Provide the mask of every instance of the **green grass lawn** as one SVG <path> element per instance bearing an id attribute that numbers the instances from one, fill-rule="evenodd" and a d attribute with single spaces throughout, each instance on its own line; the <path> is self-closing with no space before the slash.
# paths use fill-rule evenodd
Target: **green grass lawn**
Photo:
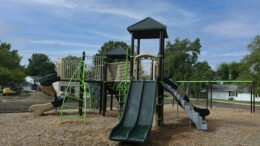
<path id="1" fill-rule="evenodd" d="M 212 101 L 219 102 L 232 103 L 237 103 L 246 104 L 250 104 L 250 101 L 244 101 L 230 100 L 216 99 L 212 99 Z M 260 102 L 255 102 L 256 105 L 260 105 Z M 192 100 L 197 100 L 194 98 L 189 98 Z M 201 100 L 207 100 L 205 99 L 198 99 Z M 210 102 L 210 99 L 209 100 Z"/>
<path id="2" fill-rule="evenodd" d="M 213 101 L 219 102 L 217 101 L 222 102 L 235 103 L 249 104 L 250 104 L 250 101 L 243 101 L 229 100 L 225 100 L 217 99 L 213 99 Z M 256 105 L 260 105 L 260 102 L 255 102 Z"/>
<path id="3" fill-rule="evenodd" d="M 250 101 L 243 101 L 229 100 L 216 99 L 212 99 L 212 101 L 218 102 L 233 103 L 249 104 L 250 104 Z M 256 105 L 260 105 L 260 102 L 255 102 Z M 164 97 L 170 99 L 174 98 L 172 96 L 170 96 L 172 97 Z M 190 98 L 190 100 L 197 100 L 194 98 Z M 207 100 L 205 99 L 198 99 L 201 100 Z M 210 99 L 209 100 L 210 102 Z"/>

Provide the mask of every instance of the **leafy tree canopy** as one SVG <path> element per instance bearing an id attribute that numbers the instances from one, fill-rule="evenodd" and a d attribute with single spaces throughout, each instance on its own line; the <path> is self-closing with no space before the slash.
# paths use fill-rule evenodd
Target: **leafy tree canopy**
<path id="1" fill-rule="evenodd" d="M 3 42 L 1 42 L 0 47 L 0 85 L 6 86 L 8 82 L 12 82 L 20 83 L 24 81 L 25 75 L 22 70 L 23 70 L 23 66 L 20 65 L 20 60 L 21 62 L 22 57 L 18 55 L 18 51 L 16 50 L 11 50 L 11 44 Z"/>
<path id="2" fill-rule="evenodd" d="M 239 74 L 238 79 L 243 80 L 252 80 L 254 81 L 256 85 L 256 89 L 259 94 L 260 92 L 260 35 L 257 35 L 247 47 L 250 54 L 245 56 L 240 62 L 241 64 L 239 67 Z"/>
<path id="3" fill-rule="evenodd" d="M 171 78 L 176 81 L 177 80 L 190 80 L 193 71 L 193 67 L 197 62 L 198 56 L 200 53 L 200 49 L 201 47 L 199 38 L 198 38 L 192 42 L 188 39 L 180 40 L 178 37 L 173 44 L 169 41 L 166 46 L 165 53 L 165 75 L 170 78 Z"/>
<path id="4" fill-rule="evenodd" d="M 191 77 L 191 80 L 214 80 L 215 74 L 215 73 L 209 65 L 208 62 L 204 61 L 203 62 L 199 62 L 194 65 L 193 68 L 193 73 Z"/>
<path id="5" fill-rule="evenodd" d="M 55 69 L 55 64 L 52 62 L 50 60 L 48 56 L 44 54 L 38 53 L 40 54 L 36 53 L 35 54 L 34 53 L 30 59 L 29 58 L 29 63 L 27 67 L 26 73 L 28 74 L 26 75 L 37 76 L 43 76 L 48 74 L 53 73 L 55 72 L 54 67 Z"/>
<path id="6" fill-rule="evenodd" d="M 239 69 L 240 63 L 233 61 L 235 62 L 227 63 L 225 62 L 220 64 L 217 69 L 216 74 L 216 78 L 219 80 L 236 80 L 240 72 Z"/>
<path id="7" fill-rule="evenodd" d="M 70 55 L 69 55 L 63 59 L 70 60 L 81 60 L 81 57 L 74 56 Z"/>

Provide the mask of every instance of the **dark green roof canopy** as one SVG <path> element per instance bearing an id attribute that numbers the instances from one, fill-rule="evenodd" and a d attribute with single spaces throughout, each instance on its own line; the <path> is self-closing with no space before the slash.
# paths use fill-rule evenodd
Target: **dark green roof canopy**
<path id="1" fill-rule="evenodd" d="M 125 58 L 126 54 L 126 50 L 125 50 L 120 46 L 115 48 L 114 48 L 105 53 L 106 56 L 110 58 L 117 59 L 121 58 Z"/>
<path id="2" fill-rule="evenodd" d="M 130 33 L 133 32 L 134 32 L 134 38 L 139 39 L 146 39 L 159 38 L 160 36 L 160 31 L 163 31 L 164 33 L 164 38 L 168 38 L 167 30 L 167 26 L 161 23 L 150 17 L 148 17 L 128 27 L 127 29 Z"/>

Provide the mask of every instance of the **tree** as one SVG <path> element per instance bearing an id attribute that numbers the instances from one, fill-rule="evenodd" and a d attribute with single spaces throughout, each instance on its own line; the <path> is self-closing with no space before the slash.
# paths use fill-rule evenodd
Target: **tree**
<path id="1" fill-rule="evenodd" d="M 39 54 L 35 53 L 35 55 L 34 53 L 30 59 L 29 58 L 29 63 L 26 70 L 27 75 L 36 76 L 43 76 L 48 74 L 53 73 L 55 72 L 54 67 L 55 69 L 55 64 L 52 62 L 50 60 L 48 56 L 44 54 L 40 54 L 39 52 Z"/>
<path id="2" fill-rule="evenodd" d="M 81 60 L 81 57 L 74 56 L 70 55 L 69 55 L 63 59 L 70 60 Z"/>
<path id="3" fill-rule="evenodd" d="M 221 63 L 218 67 L 216 73 L 216 75 L 218 80 L 229 80 L 230 78 L 230 68 L 229 64 L 224 62 L 225 63 Z"/>
<path id="4" fill-rule="evenodd" d="M 257 93 L 260 93 L 260 35 L 257 35 L 247 47 L 250 54 L 245 56 L 240 62 L 239 70 L 239 74 L 238 79 L 241 80 L 252 80 L 255 82 L 256 88 Z"/>
<path id="5" fill-rule="evenodd" d="M 208 63 L 209 62 L 204 61 L 202 62 L 197 62 L 193 67 L 192 75 L 191 76 L 191 80 L 197 81 L 208 80 L 213 80 L 215 76 L 215 73 L 211 68 Z M 201 97 L 201 90 L 205 89 L 208 84 L 206 83 L 192 83 L 189 87 L 189 92 L 195 97 Z"/>
<path id="6" fill-rule="evenodd" d="M 232 61 L 234 62 L 228 63 L 225 62 L 220 64 L 217 69 L 216 74 L 216 78 L 219 80 L 236 80 L 239 74 L 239 69 L 240 63 L 238 62 Z"/>
<path id="7" fill-rule="evenodd" d="M 180 40 L 178 37 L 173 44 L 169 41 L 166 46 L 165 53 L 165 76 L 174 80 L 174 81 L 183 80 L 192 80 L 193 68 L 195 64 L 196 64 L 198 59 L 198 55 L 200 54 L 200 49 L 201 47 L 199 38 L 195 39 L 192 43 L 189 39 Z M 189 83 L 182 87 L 186 90 L 186 93 L 189 93 L 190 84 Z"/>
<path id="8" fill-rule="evenodd" d="M 209 65 L 208 62 L 204 61 L 203 62 L 199 62 L 194 65 L 193 69 L 193 73 L 191 77 L 192 80 L 213 80 L 215 76 L 215 73 Z"/>
<path id="9" fill-rule="evenodd" d="M 230 66 L 230 79 L 232 80 L 236 80 L 238 77 L 240 72 L 239 69 L 240 63 L 238 62 L 233 62 L 229 64 Z"/>
<path id="10" fill-rule="evenodd" d="M 165 73 L 166 77 L 172 78 L 174 80 L 190 80 L 193 71 L 193 67 L 196 63 L 198 58 L 198 56 L 200 53 L 200 49 L 201 47 L 199 38 L 198 38 L 192 42 L 188 39 L 180 40 L 178 37 L 173 44 L 169 41 L 166 46 L 165 53 Z"/>
<path id="11" fill-rule="evenodd" d="M 16 50 L 11 50 L 11 44 L 10 44 L 3 42 L 0 45 L 0 85 L 4 85 L 3 86 L 7 85 L 7 83 L 12 81 L 18 83 L 20 83 L 24 81 L 25 75 L 22 70 L 23 70 L 23 66 L 20 65 L 20 60 L 21 62 L 22 57 L 18 55 L 18 51 Z"/>

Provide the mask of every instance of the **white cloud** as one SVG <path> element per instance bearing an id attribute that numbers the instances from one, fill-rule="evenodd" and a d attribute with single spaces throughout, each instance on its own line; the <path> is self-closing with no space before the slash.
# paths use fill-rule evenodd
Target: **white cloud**
<path id="1" fill-rule="evenodd" d="M 90 8 L 85 11 L 87 11 L 100 13 L 105 14 L 110 14 L 124 16 L 135 19 L 139 20 L 145 18 L 145 16 L 143 16 L 139 14 L 139 15 L 136 13 L 132 12 L 128 10 L 116 8 L 101 8 L 98 7 L 94 8 Z"/>
<path id="2" fill-rule="evenodd" d="M 244 22 L 241 20 L 225 20 L 219 22 L 213 23 L 205 27 L 204 31 L 211 34 L 223 37 L 232 37 L 230 38 L 239 37 L 252 37 L 260 33 L 260 22 L 256 23 Z"/>
<path id="3" fill-rule="evenodd" d="M 30 41 L 30 43 L 41 44 L 55 45 L 70 46 L 74 46 L 85 47 L 98 48 L 101 46 L 99 45 L 87 44 L 83 43 L 85 44 L 81 43 L 75 43 L 62 41 L 52 40 L 34 40 Z"/>
<path id="4" fill-rule="evenodd" d="M 119 36 L 113 35 L 99 31 L 92 29 L 87 30 L 90 32 L 91 32 L 96 35 L 108 38 L 112 39 L 125 40 L 125 41 L 130 40 L 130 35 L 121 36 L 117 35 Z"/>
<path id="5" fill-rule="evenodd" d="M 230 57 L 242 57 L 249 54 L 249 52 L 247 51 L 241 51 L 239 52 L 235 52 L 223 54 L 223 56 Z"/>
<path id="6" fill-rule="evenodd" d="M 197 15 L 193 12 L 185 9 L 179 6 L 173 5 L 168 2 L 164 1 L 141 1 L 143 2 L 137 1 L 126 1 L 114 2 L 103 0 L 93 0 L 95 1 L 87 0 L 88 1 L 80 0 L 76 1 L 62 0 L 29 0 L 25 1 L 19 1 L 22 3 L 30 4 L 35 4 L 39 7 L 41 3 L 46 6 L 67 8 L 73 11 L 70 13 L 82 11 L 80 12 L 87 12 L 85 13 L 91 12 L 95 13 L 122 16 L 133 19 L 138 20 L 144 19 L 149 16 L 161 18 L 159 19 L 164 20 L 170 25 L 181 25 L 189 21 L 193 21 L 198 19 Z M 63 10 L 56 9 L 52 12 L 53 14 L 62 15 L 59 11 L 65 14 L 64 18 L 69 15 Z M 170 20 L 164 18 L 166 12 L 168 13 L 169 11 L 172 15 Z M 133 5 L 130 8 L 129 5 Z"/>
<path id="7" fill-rule="evenodd" d="M 68 8 L 76 8 L 77 5 L 74 3 L 70 1 L 66 0 L 31 0 L 31 2 L 35 2 L 38 3 L 51 5 L 56 6 Z"/>

